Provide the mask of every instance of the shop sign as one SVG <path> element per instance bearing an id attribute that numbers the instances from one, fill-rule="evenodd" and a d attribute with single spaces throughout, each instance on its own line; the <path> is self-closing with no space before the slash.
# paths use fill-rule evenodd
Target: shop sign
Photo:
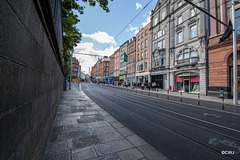
<path id="1" fill-rule="evenodd" d="M 124 76 L 122 75 L 120 75 L 119 78 L 119 80 L 124 80 Z"/>

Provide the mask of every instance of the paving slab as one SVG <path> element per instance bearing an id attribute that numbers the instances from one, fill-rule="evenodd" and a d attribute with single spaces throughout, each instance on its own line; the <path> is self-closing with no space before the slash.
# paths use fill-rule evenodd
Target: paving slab
<path id="1" fill-rule="evenodd" d="M 93 147 L 94 146 L 89 146 L 91 147 L 84 148 L 77 150 L 73 150 L 72 153 L 72 160 L 84 160 L 91 159 L 97 157 L 97 155 Z"/>
<path id="2" fill-rule="evenodd" d="M 124 127 L 124 125 L 117 121 L 113 121 L 109 122 L 113 127 L 117 129 L 120 128 Z"/>
<path id="3" fill-rule="evenodd" d="M 125 127 L 121 127 L 123 128 L 119 128 L 117 129 L 122 135 L 126 137 L 134 134 L 132 131 Z"/>
<path id="4" fill-rule="evenodd" d="M 98 155 L 104 155 L 112 153 L 117 152 L 128 149 L 133 147 L 133 146 L 130 142 L 125 139 L 121 139 L 123 140 L 112 141 L 107 143 L 101 144 L 96 145 L 94 146 L 96 150 Z"/>
<path id="5" fill-rule="evenodd" d="M 161 158 L 165 160 L 163 155 L 156 150 L 114 118 L 88 97 L 75 85 L 73 83 L 72 90 L 63 91 L 60 103 L 48 140 L 43 158 L 43 160 L 115 160 L 133 160 L 137 159 L 142 160 L 153 160 Z"/>
<path id="6" fill-rule="evenodd" d="M 121 160 L 138 160 L 142 158 L 144 158 L 144 156 L 140 151 L 135 148 L 127 150 L 120 152 L 118 152 L 118 154 Z"/>
<path id="7" fill-rule="evenodd" d="M 135 135 L 133 135 L 126 137 L 132 144 L 136 147 L 147 144 L 143 139 L 138 136 L 134 134 Z"/>
<path id="8" fill-rule="evenodd" d="M 147 159 L 152 160 L 156 160 L 154 159 L 159 160 L 168 160 L 168 158 L 164 156 L 164 155 L 159 152 L 154 148 L 148 144 L 145 145 L 137 147 L 139 151 L 140 151 L 144 154 Z"/>
<path id="9" fill-rule="evenodd" d="M 98 136 L 102 143 L 104 143 L 117 140 L 121 139 L 125 139 L 124 138 L 119 132 L 109 132 L 111 133 L 106 133 L 99 135 Z"/>

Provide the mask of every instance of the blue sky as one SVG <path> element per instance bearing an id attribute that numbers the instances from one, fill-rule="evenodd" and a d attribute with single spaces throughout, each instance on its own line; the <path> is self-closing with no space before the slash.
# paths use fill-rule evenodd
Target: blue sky
<path id="1" fill-rule="evenodd" d="M 93 54 L 110 56 L 117 48 L 127 40 L 134 36 L 141 28 L 149 22 L 150 11 L 154 8 L 158 0 L 153 0 L 134 21 L 115 39 L 114 38 L 142 9 L 150 0 L 114 0 L 113 2 L 109 0 L 109 6 L 110 12 L 108 13 L 102 10 L 99 6 L 91 7 L 86 3 L 82 2 L 78 4 L 85 6 L 84 15 L 79 15 L 80 23 L 77 24 L 77 27 L 83 35 L 82 40 L 75 49 L 75 53 L 80 52 L 82 53 Z M 74 56 L 81 59 L 82 70 L 88 73 L 88 67 L 92 67 L 96 63 L 97 59 L 96 57 L 87 56 L 75 54 Z"/>

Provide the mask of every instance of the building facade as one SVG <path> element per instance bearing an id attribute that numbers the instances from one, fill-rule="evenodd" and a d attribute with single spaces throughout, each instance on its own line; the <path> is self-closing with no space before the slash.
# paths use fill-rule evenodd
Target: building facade
<path id="1" fill-rule="evenodd" d="M 152 67 L 151 72 L 151 79 L 156 82 L 159 88 L 191 93 L 200 93 L 206 96 L 207 89 L 206 78 L 207 70 L 207 54 L 205 49 L 208 43 L 207 38 L 208 30 L 207 16 L 184 1 L 183 0 L 171 1 L 161 1 L 159 0 L 151 15 L 151 55 L 151 63 Z M 199 1 L 195 0 L 194 3 L 203 8 L 207 9 L 207 1 Z"/>
<path id="2" fill-rule="evenodd" d="M 149 23 L 136 34 L 136 72 L 136 83 L 150 82 L 150 74 L 149 72 L 151 67 L 150 66 L 150 28 L 151 24 Z"/>
<path id="3" fill-rule="evenodd" d="M 122 83 L 126 83 L 127 81 L 127 77 L 126 66 L 127 62 L 124 62 L 124 54 L 127 54 L 127 47 L 129 43 L 129 41 L 127 41 L 123 43 L 120 47 L 120 67 L 119 82 Z"/>
<path id="4" fill-rule="evenodd" d="M 79 63 L 78 59 L 75 58 L 77 57 L 73 57 L 72 60 L 72 78 L 75 79 L 79 78 Z"/>
<path id="5" fill-rule="evenodd" d="M 136 57 L 136 37 L 133 37 L 133 38 L 129 40 L 129 43 L 127 47 L 127 53 L 128 57 L 127 62 L 127 70 L 126 68 L 127 74 L 127 82 L 129 86 L 132 86 L 135 81 L 135 71 L 136 65 L 135 61 Z"/>
<path id="6" fill-rule="evenodd" d="M 219 43 L 221 37 L 226 29 L 226 27 L 213 19 L 210 19 L 210 29 L 211 29 L 210 33 L 208 50 L 209 52 L 209 76 L 208 95 L 215 96 L 219 96 L 219 90 L 222 89 L 224 90 L 225 97 L 232 98 L 233 94 L 233 47 L 232 36 L 231 36 L 223 42 Z M 213 16 L 217 17 L 226 24 L 228 24 L 229 20 L 233 21 L 232 15 L 232 11 L 231 2 L 224 0 L 217 0 L 215 1 L 210 1 L 210 12 Z M 235 22 L 237 37 L 237 62 L 238 68 L 237 66 L 238 73 L 237 77 L 238 85 L 239 86 L 240 82 L 240 62 L 239 58 L 240 54 L 240 4 L 235 5 Z M 238 87 L 238 97 L 240 94 L 240 88 Z"/>
<path id="7" fill-rule="evenodd" d="M 169 11 L 170 1 L 162 2 L 164 1 L 158 1 L 157 5 L 156 3 L 155 9 L 151 12 L 151 27 L 150 29 L 151 33 L 150 38 L 151 36 L 151 68 L 150 72 L 151 76 L 151 81 L 156 83 L 158 88 L 164 89 L 168 89 L 169 87 L 170 75 L 170 56 L 169 47 L 170 43 L 169 41 L 170 37 L 169 18 Z"/>
<path id="8" fill-rule="evenodd" d="M 120 67 L 120 49 L 118 48 L 114 53 L 115 60 L 114 61 L 114 84 L 118 85 L 119 81 Z"/>
<path id="9" fill-rule="evenodd" d="M 170 60 L 172 64 L 170 64 L 170 86 L 173 86 L 173 91 L 180 91 L 192 93 L 198 93 L 206 95 L 207 91 L 207 80 L 206 76 L 207 72 L 207 58 L 206 47 L 208 42 L 207 39 L 208 30 L 207 15 L 206 15 L 185 2 L 181 0 L 182 1 L 176 1 L 171 4 L 170 9 L 173 13 L 171 14 L 170 25 L 170 37 L 173 39 L 170 39 Z M 199 7 L 207 9 L 207 5 L 208 1 L 200 1 L 196 0 L 192 2 L 199 6 Z"/>

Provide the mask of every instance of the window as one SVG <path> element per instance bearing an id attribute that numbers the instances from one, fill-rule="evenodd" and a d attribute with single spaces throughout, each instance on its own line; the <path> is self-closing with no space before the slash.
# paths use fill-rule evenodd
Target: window
<path id="1" fill-rule="evenodd" d="M 119 62 L 119 58 L 118 57 L 117 62 Z"/>
<path id="2" fill-rule="evenodd" d="M 147 58 L 147 50 L 145 50 L 145 58 Z"/>
<path id="3" fill-rule="evenodd" d="M 177 35 L 177 42 L 179 43 L 183 42 L 183 39 L 182 32 L 178 32 Z"/>
<path id="4" fill-rule="evenodd" d="M 159 56 L 158 55 L 154 57 L 154 67 L 158 67 L 159 65 Z"/>
<path id="5" fill-rule="evenodd" d="M 154 25 L 156 25 L 158 21 L 158 20 L 157 16 L 154 20 Z"/>
<path id="6" fill-rule="evenodd" d="M 140 36 L 138 36 L 138 40 L 140 40 Z"/>
<path id="7" fill-rule="evenodd" d="M 141 61 L 143 58 L 143 52 L 141 52 Z"/>
<path id="8" fill-rule="evenodd" d="M 129 53 L 131 53 L 131 46 L 129 46 Z"/>
<path id="9" fill-rule="evenodd" d="M 116 62 L 117 58 L 116 60 L 115 58 L 115 64 Z"/>
<path id="10" fill-rule="evenodd" d="M 159 41 L 158 44 L 158 49 L 161 49 L 162 47 L 162 41 Z"/>
<path id="11" fill-rule="evenodd" d="M 161 37 L 162 35 L 162 30 L 158 31 L 158 37 Z"/>
<path id="12" fill-rule="evenodd" d="M 192 17 L 196 15 L 196 10 L 197 9 L 193 8 L 191 9 L 190 10 L 190 17 Z"/>
<path id="13" fill-rule="evenodd" d="M 146 71 L 147 69 L 147 63 L 146 61 L 144 65 L 145 69 Z"/>
<path id="14" fill-rule="evenodd" d="M 190 57 L 196 57 L 197 55 L 198 54 L 194 51 L 191 51 L 190 53 Z"/>
<path id="15" fill-rule="evenodd" d="M 116 69 L 116 64 L 115 66 L 115 71 Z"/>
<path id="16" fill-rule="evenodd" d="M 141 38 L 143 38 L 143 32 L 141 35 Z"/>
<path id="17" fill-rule="evenodd" d="M 165 39 L 163 39 L 162 42 L 162 48 L 165 48 Z"/>
<path id="18" fill-rule="evenodd" d="M 183 59 L 183 55 L 181 55 L 183 54 L 179 55 L 178 60 L 182 60 Z"/>
<path id="19" fill-rule="evenodd" d="M 145 34 L 146 36 L 148 34 L 146 29 Z"/>
<path id="20" fill-rule="evenodd" d="M 137 60 L 139 61 L 139 53 L 137 56 Z"/>
<path id="21" fill-rule="evenodd" d="M 129 61 L 127 62 L 131 62 L 130 59 L 131 61 L 131 56 L 127 56 L 129 57 Z"/>
<path id="22" fill-rule="evenodd" d="M 185 59 L 189 58 L 189 53 L 184 53 L 183 56 L 184 60 Z"/>
<path id="23" fill-rule="evenodd" d="M 140 49 L 140 45 L 138 43 L 138 52 Z"/>
<path id="24" fill-rule="evenodd" d="M 177 23 L 178 25 L 182 23 L 182 16 L 180 16 L 179 18 L 178 16 Z"/>
<path id="25" fill-rule="evenodd" d="M 143 42 L 141 42 L 141 49 L 143 49 Z"/>
<path id="26" fill-rule="evenodd" d="M 147 47 L 147 38 L 145 41 L 145 47 Z"/>
<path id="27" fill-rule="evenodd" d="M 107 72 L 108 70 L 110 68 L 107 68 Z"/>
<path id="28" fill-rule="evenodd" d="M 165 30 L 162 30 L 162 34 L 165 35 Z"/>
<path id="29" fill-rule="evenodd" d="M 163 55 L 160 55 L 160 66 L 163 66 L 161 67 L 165 66 L 165 55 L 161 54 Z"/>
<path id="30" fill-rule="evenodd" d="M 157 43 L 154 43 L 154 50 L 158 49 L 157 48 Z"/>
<path id="31" fill-rule="evenodd" d="M 105 62 L 104 65 L 105 67 Z"/>
<path id="32" fill-rule="evenodd" d="M 178 9 L 181 5 L 182 7 L 182 1 L 181 1 L 177 3 L 177 7 Z"/>
<path id="33" fill-rule="evenodd" d="M 163 20 L 166 16 L 166 11 L 163 11 L 161 15 L 161 20 Z"/>
<path id="34" fill-rule="evenodd" d="M 109 66 L 109 63 L 107 63 L 107 66 Z"/>
<path id="35" fill-rule="evenodd" d="M 193 38 L 197 36 L 197 30 L 196 25 L 194 25 L 190 27 L 190 38 Z"/>

